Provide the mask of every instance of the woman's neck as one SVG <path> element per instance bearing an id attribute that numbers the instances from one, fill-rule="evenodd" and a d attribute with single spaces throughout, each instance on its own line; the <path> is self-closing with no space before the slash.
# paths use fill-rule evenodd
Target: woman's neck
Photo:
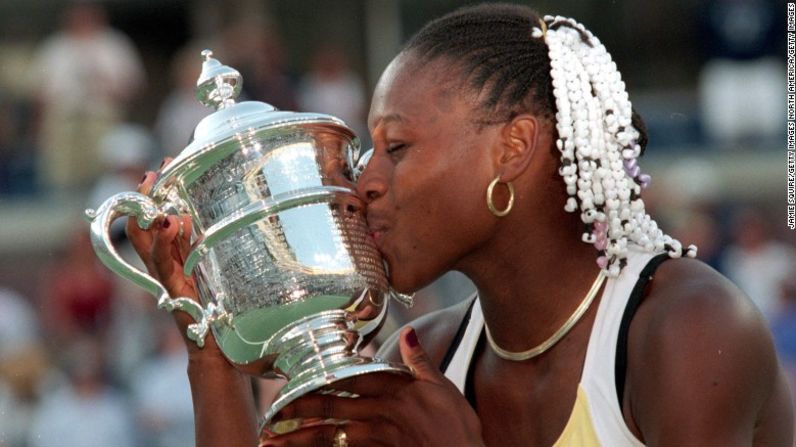
<path id="1" fill-rule="evenodd" d="M 523 351 L 542 343 L 560 328 L 584 299 L 599 273 L 594 247 L 579 241 L 583 226 L 576 215 L 568 214 L 560 207 L 555 211 L 548 208 L 545 213 L 534 212 L 538 207 L 528 206 L 524 216 L 518 213 L 500 222 L 501 227 L 490 241 L 468 257 L 457 267 L 473 281 L 477 288 L 486 323 L 495 342 L 503 348 L 512 351 Z"/>

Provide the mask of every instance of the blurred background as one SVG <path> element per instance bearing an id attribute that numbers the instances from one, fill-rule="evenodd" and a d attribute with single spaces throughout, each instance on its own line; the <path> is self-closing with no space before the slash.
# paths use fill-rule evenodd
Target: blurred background
<path id="1" fill-rule="evenodd" d="M 371 91 L 381 71 L 405 41 L 427 21 L 466 3 L 452 0 L 118 0 L 112 1 L 6 0 L 0 3 L 0 446 L 193 446 L 193 427 L 184 348 L 168 316 L 156 311 L 152 298 L 110 274 L 93 256 L 82 212 L 117 192 L 135 189 L 145 169 L 156 169 L 163 157 L 180 153 L 197 122 L 209 112 L 194 100 L 192 91 L 201 66 L 200 49 L 210 47 L 221 61 L 243 72 L 245 96 L 283 109 L 331 113 L 344 119 L 369 144 L 365 122 Z M 699 257 L 735 281 L 752 298 L 770 323 L 779 353 L 791 376 L 796 377 L 796 239 L 786 225 L 785 104 L 785 5 L 777 0 L 687 0 L 651 1 L 541 0 L 527 3 L 541 12 L 575 17 L 599 36 L 619 65 L 634 105 L 649 126 L 650 144 L 641 164 L 654 178 L 645 198 L 652 213 L 674 237 L 699 246 Z M 383 336 L 417 315 L 464 298 L 473 287 L 458 274 L 450 274 L 422 292 L 411 312 L 394 307 Z"/>

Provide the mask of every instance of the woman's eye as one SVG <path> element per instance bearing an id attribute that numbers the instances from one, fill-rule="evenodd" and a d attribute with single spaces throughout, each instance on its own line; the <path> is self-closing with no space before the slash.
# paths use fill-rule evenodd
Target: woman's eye
<path id="1" fill-rule="evenodd" d="M 387 151 L 388 153 L 392 153 L 406 148 L 408 146 L 404 143 L 396 143 L 389 145 Z"/>

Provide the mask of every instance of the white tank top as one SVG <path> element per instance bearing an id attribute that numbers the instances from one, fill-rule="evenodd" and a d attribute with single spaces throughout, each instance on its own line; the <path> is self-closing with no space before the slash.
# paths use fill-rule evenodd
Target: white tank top
<path id="1" fill-rule="evenodd" d="M 655 255 L 631 249 L 627 259 L 628 263 L 618 278 L 607 278 L 589 340 L 583 371 L 578 387 L 576 400 L 569 420 L 553 447 L 568 446 L 578 447 L 589 446 L 621 447 L 626 446 L 639 447 L 644 445 L 630 431 L 625 423 L 618 400 L 615 377 L 615 362 L 620 326 L 628 301 L 642 270 Z M 452 381 L 463 394 L 471 360 L 484 326 L 484 321 L 480 303 L 476 297 L 465 330 L 457 348 L 444 372 L 446 377 Z"/>

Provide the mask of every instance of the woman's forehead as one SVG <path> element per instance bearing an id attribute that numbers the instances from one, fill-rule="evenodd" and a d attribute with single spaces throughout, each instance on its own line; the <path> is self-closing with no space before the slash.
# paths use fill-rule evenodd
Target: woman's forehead
<path id="1" fill-rule="evenodd" d="M 450 112 L 458 100 L 462 100 L 460 81 L 451 66 L 440 59 L 424 62 L 402 52 L 386 68 L 375 89 L 368 123 L 372 126 L 382 122 L 407 120 L 406 113 L 437 112 Z"/>

